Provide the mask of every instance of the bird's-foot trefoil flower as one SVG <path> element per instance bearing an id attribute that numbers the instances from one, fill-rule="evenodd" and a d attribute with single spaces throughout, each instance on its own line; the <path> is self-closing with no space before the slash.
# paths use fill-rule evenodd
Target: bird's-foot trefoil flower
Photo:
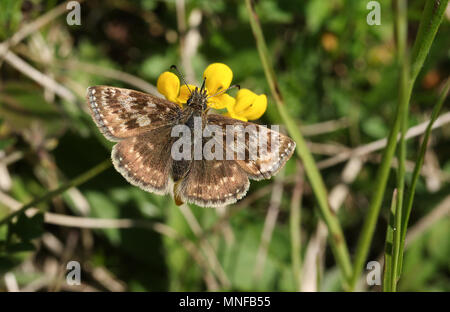
<path id="1" fill-rule="evenodd" d="M 267 98 L 265 94 L 258 95 L 247 89 L 241 89 L 237 94 L 234 104 L 227 106 L 228 116 L 237 119 L 245 121 L 259 119 L 263 115 L 267 108 Z"/>
<path id="2" fill-rule="evenodd" d="M 247 89 L 240 89 L 235 98 L 224 92 L 230 87 L 233 76 L 231 69 L 226 65 L 222 63 L 213 63 L 206 68 L 203 74 L 205 81 L 205 89 L 209 97 L 207 105 L 212 108 L 217 109 L 222 109 L 226 108 L 227 112 L 226 115 L 233 118 L 245 121 L 258 119 L 263 115 L 267 108 L 267 98 L 264 94 L 258 95 Z M 165 98 L 182 106 L 185 105 L 190 95 L 190 90 L 194 90 L 196 86 L 190 85 L 180 85 L 180 80 L 174 73 L 166 71 L 160 75 L 157 82 L 157 89 Z"/>

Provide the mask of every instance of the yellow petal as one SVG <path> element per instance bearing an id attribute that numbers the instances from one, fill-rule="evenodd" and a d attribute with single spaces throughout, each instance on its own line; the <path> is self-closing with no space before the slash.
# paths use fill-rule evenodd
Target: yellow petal
<path id="1" fill-rule="evenodd" d="M 236 102 L 234 98 L 233 100 L 235 101 L 230 101 L 226 107 L 227 111 L 228 112 L 223 115 L 230 117 L 234 119 L 242 120 L 243 121 L 248 121 L 248 119 L 235 113 L 234 109 L 235 103 Z"/>
<path id="2" fill-rule="evenodd" d="M 243 115 L 245 115 L 248 120 L 255 120 L 260 118 L 265 112 L 267 108 L 267 98 L 265 94 L 264 94 L 257 96 L 251 107 L 245 111 Z"/>
<path id="3" fill-rule="evenodd" d="M 252 104 L 257 96 L 256 94 L 248 89 L 240 89 L 237 94 L 236 97 L 236 103 L 234 109 L 234 111 L 239 113 L 249 108 Z"/>
<path id="4" fill-rule="evenodd" d="M 246 121 L 244 122 L 248 121 L 248 119 L 244 117 L 237 115 L 231 112 L 228 112 L 224 114 L 226 116 L 231 118 L 236 119 L 243 121 Z"/>
<path id="5" fill-rule="evenodd" d="M 179 96 L 178 94 L 177 103 L 179 103 L 181 105 L 186 104 L 188 99 L 189 99 L 190 94 L 191 94 L 189 90 L 190 88 L 191 91 L 195 90 L 195 86 L 189 84 L 189 88 L 185 85 L 181 86 Z"/>
<path id="6" fill-rule="evenodd" d="M 166 71 L 159 76 L 157 82 L 157 88 L 160 93 L 165 96 L 165 98 L 169 100 L 169 101 L 176 102 L 177 100 L 178 95 L 180 91 L 180 82 L 178 78 L 174 73 L 168 72 Z"/>
<path id="7" fill-rule="evenodd" d="M 233 76 L 231 69 L 226 65 L 222 63 L 213 63 L 208 66 L 204 71 L 203 78 L 206 78 L 205 84 L 209 95 L 213 95 L 222 90 L 226 89 L 230 86 Z"/>
<path id="8" fill-rule="evenodd" d="M 239 116 L 245 118 L 249 120 L 255 120 L 259 118 L 263 115 L 267 108 L 267 99 L 266 95 L 262 94 L 263 95 L 257 95 L 251 91 L 247 89 L 241 89 L 238 93 L 236 97 L 236 102 L 233 109 L 234 113 Z"/>
<path id="9" fill-rule="evenodd" d="M 229 95 L 225 93 L 218 96 L 213 97 L 208 100 L 208 106 L 213 108 L 216 109 L 222 109 L 229 106 L 233 106 L 235 103 L 235 99 Z"/>

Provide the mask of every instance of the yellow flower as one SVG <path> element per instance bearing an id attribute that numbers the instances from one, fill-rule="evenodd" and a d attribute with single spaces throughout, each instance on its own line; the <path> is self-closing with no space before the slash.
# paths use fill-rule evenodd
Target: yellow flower
<path id="1" fill-rule="evenodd" d="M 185 85 L 181 86 L 177 100 L 178 102 L 181 106 L 187 102 L 189 98 L 190 94 L 190 91 L 188 90 L 192 90 L 191 91 L 195 89 L 195 86 L 190 84 L 187 86 Z M 189 89 L 188 87 L 189 85 Z"/>
<path id="2" fill-rule="evenodd" d="M 182 103 L 186 103 L 187 99 L 184 102 L 182 101 L 185 97 L 185 92 L 182 93 L 180 87 L 180 81 L 178 77 L 174 73 L 166 71 L 159 76 L 157 82 L 157 88 L 160 93 L 165 96 L 167 100 L 177 103 L 182 107 Z M 185 88 L 188 96 L 190 96 L 186 86 L 183 86 L 183 92 Z"/>
<path id="3" fill-rule="evenodd" d="M 241 120 L 246 121 L 251 120 L 255 120 L 259 118 L 263 115 L 267 108 L 267 98 L 265 94 L 258 95 L 247 89 L 241 89 L 238 93 L 235 100 L 234 104 L 227 107 L 228 112 L 230 117 Z"/>
<path id="4" fill-rule="evenodd" d="M 203 78 L 205 79 L 205 86 L 209 96 L 214 95 L 221 91 L 225 90 L 229 88 L 232 80 L 233 74 L 230 68 L 226 65 L 222 63 L 213 63 L 208 66 L 205 70 L 203 74 Z M 232 97 L 225 93 L 212 97 L 208 102 L 208 105 L 213 108 L 218 109 L 222 109 L 230 105 L 234 102 Z"/>
<path id="5" fill-rule="evenodd" d="M 227 108 L 230 117 L 242 120 L 255 120 L 262 116 L 267 107 L 267 99 L 265 95 L 257 95 L 249 90 L 243 89 L 238 92 L 236 99 L 225 93 L 230 86 L 233 76 L 231 69 L 226 65 L 222 63 L 213 63 L 206 68 L 203 74 L 205 81 L 205 88 L 209 97 L 208 102 L 208 106 L 215 109 L 220 109 Z M 189 90 L 195 90 L 195 86 L 189 84 L 189 89 L 186 85 L 180 86 L 180 82 L 177 76 L 171 72 L 165 72 L 159 76 L 157 83 L 157 90 L 169 100 L 183 106 L 187 101 L 190 95 Z M 222 91 L 223 93 L 216 95 Z"/>

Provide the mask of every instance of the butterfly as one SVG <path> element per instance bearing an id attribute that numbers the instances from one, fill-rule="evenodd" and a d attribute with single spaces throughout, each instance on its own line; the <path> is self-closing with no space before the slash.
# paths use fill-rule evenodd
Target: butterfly
<path id="1" fill-rule="evenodd" d="M 204 207 L 220 207 L 234 203 L 245 196 L 249 188 L 249 179 L 257 180 L 268 179 L 277 173 L 292 155 L 296 145 L 289 137 L 260 125 L 231 118 L 210 112 L 207 104 L 209 97 L 203 87 L 192 90 L 188 100 L 183 107 L 168 100 L 134 90 L 101 85 L 89 87 L 87 91 L 87 101 L 92 117 L 102 134 L 109 140 L 117 143 L 113 146 L 111 156 L 114 167 L 128 182 L 148 192 L 162 195 L 171 193 L 178 205 L 184 202 L 191 203 Z M 231 155 L 236 156 L 237 151 L 244 152 L 242 157 L 207 159 L 203 156 L 200 160 L 193 155 L 180 159 L 173 158 L 173 147 L 180 138 L 173 135 L 173 130 L 180 125 L 192 130 L 195 118 L 201 120 L 203 129 L 210 126 L 223 130 L 224 138 L 215 139 L 214 151 L 231 151 Z M 245 136 L 238 140 L 236 136 L 229 140 L 225 138 L 230 132 L 230 126 L 245 128 Z M 252 143 L 260 141 L 261 137 L 267 137 L 264 147 L 256 146 L 256 157 L 249 157 Z M 206 138 L 197 143 L 204 147 L 207 143 Z M 194 143 L 189 141 L 189 146 L 194 149 Z"/>

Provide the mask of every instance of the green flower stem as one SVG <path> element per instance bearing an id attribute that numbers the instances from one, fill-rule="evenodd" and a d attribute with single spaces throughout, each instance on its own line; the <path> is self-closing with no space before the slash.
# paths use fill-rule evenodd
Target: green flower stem
<path id="1" fill-rule="evenodd" d="M 320 214 L 328 228 L 331 248 L 341 271 L 344 281 L 347 283 L 352 273 L 352 269 L 348 250 L 342 230 L 338 219 L 336 215 L 330 208 L 328 203 L 327 192 L 321 175 L 298 127 L 287 111 L 277 81 L 276 76 L 270 61 L 269 55 L 262 30 L 251 0 L 246 0 L 246 4 L 252 30 L 255 38 L 258 51 L 271 92 L 274 98 L 279 112 L 284 122 L 289 133 L 297 145 L 296 152 L 302 161 L 304 166 L 305 171 L 318 202 L 319 206 Z"/>
<path id="2" fill-rule="evenodd" d="M 19 209 L 10 214 L 0 221 L 0 226 L 9 222 L 15 217 L 23 213 L 28 209 L 42 202 L 47 201 L 73 187 L 75 187 L 88 181 L 102 172 L 111 167 L 111 161 L 109 158 L 77 177 L 54 190 L 48 192 L 41 197 L 35 199 L 28 203 L 24 205 Z"/>
<path id="3" fill-rule="evenodd" d="M 403 98 L 397 107 L 395 119 L 388 138 L 388 142 L 383 154 L 382 161 L 377 173 L 374 195 L 370 204 L 368 213 L 363 225 L 363 228 L 357 246 L 350 288 L 354 289 L 356 283 L 363 269 L 365 260 L 366 260 L 383 199 L 390 170 L 390 165 L 396 148 L 398 132 L 402 128 L 404 113 L 410 100 L 412 89 L 418 74 L 428 53 L 442 19 L 448 0 L 428 0 L 425 5 L 418 32 L 413 48 L 411 59 L 411 71 L 407 85 L 406 92 L 402 91 Z"/>

